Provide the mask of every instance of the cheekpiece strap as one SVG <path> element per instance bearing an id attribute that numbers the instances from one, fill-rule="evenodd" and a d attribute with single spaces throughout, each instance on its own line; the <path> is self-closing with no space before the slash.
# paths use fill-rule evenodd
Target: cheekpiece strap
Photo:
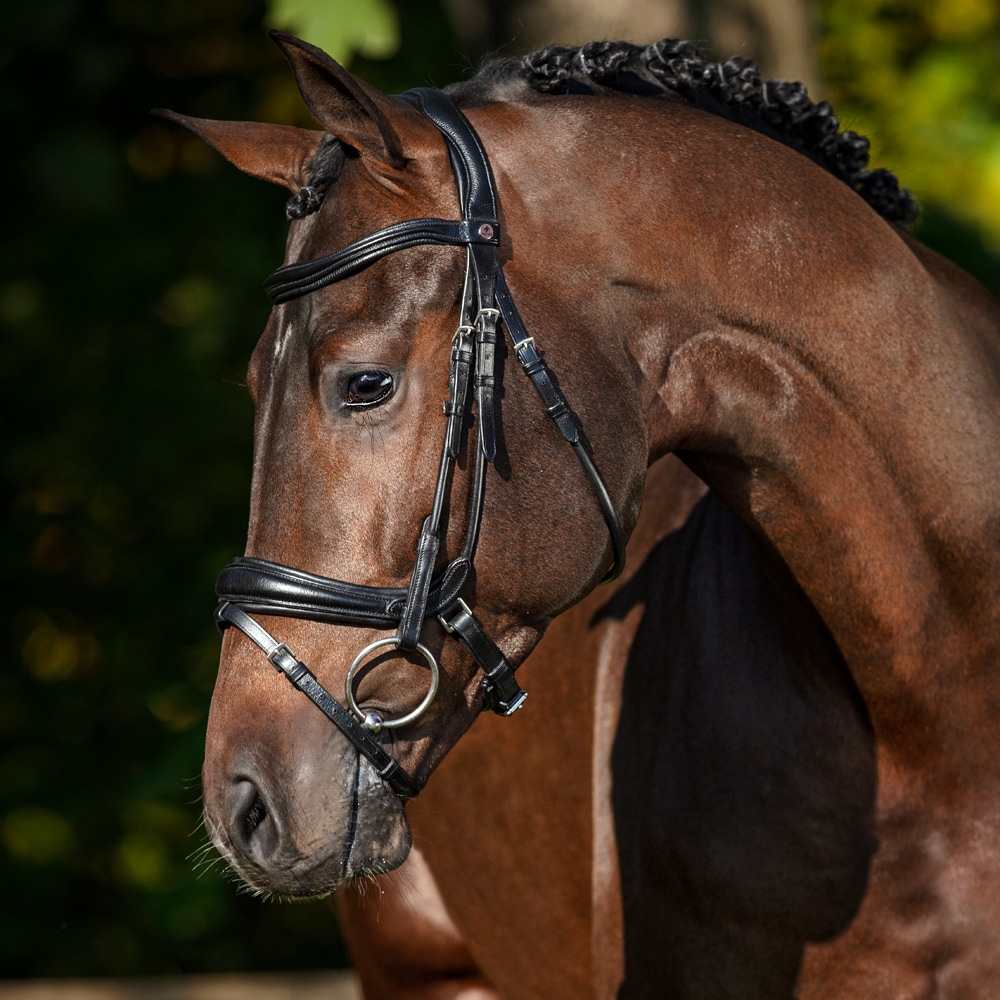
<path id="1" fill-rule="evenodd" d="M 440 535 L 436 525 L 432 524 L 432 515 L 425 519 L 418 542 L 416 559 L 401 617 L 397 638 L 401 649 L 412 650 L 416 649 L 426 616 L 432 574 L 440 546 Z"/>

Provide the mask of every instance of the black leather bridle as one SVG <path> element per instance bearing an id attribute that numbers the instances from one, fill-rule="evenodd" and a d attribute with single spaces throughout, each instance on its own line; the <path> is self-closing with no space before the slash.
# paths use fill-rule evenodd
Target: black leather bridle
<path id="1" fill-rule="evenodd" d="M 437 690 L 438 666 L 432 654 L 418 641 L 425 619 L 435 616 L 482 668 L 485 706 L 505 717 L 518 709 L 526 697 L 506 659 L 460 595 L 471 571 L 483 508 L 486 466 L 496 455 L 494 401 L 497 322 L 502 318 L 517 358 L 563 437 L 572 447 L 600 503 L 611 537 L 615 562 L 604 580 L 617 578 L 625 563 L 625 539 L 606 485 L 585 448 L 576 421 L 527 332 L 512 299 L 500 264 L 497 198 L 488 158 L 475 131 L 462 113 L 439 91 L 418 88 L 399 97 L 427 117 L 445 137 L 464 215 L 461 221 L 427 218 L 400 222 L 371 234 L 333 254 L 279 268 L 264 283 L 275 304 L 286 302 L 348 277 L 392 252 L 423 244 L 467 246 L 467 263 L 461 315 L 450 357 L 449 400 L 443 405 L 447 421 L 433 503 L 418 540 L 414 567 L 408 588 L 381 588 L 342 582 L 258 558 L 237 557 L 220 573 L 216 588 L 220 603 L 215 614 L 221 628 L 234 625 L 263 650 L 269 661 L 326 714 L 402 799 L 417 794 L 412 780 L 376 738 L 379 732 L 411 723 L 429 706 Z M 358 654 L 348 671 L 344 692 L 350 711 L 337 701 L 294 654 L 255 620 L 254 614 L 283 616 L 396 631 L 395 636 L 373 642 Z M 420 706 L 400 719 L 386 720 L 358 708 L 353 691 L 356 671 L 370 654 L 385 647 L 420 653 L 431 668 L 431 686 Z M 441 523 L 469 409 L 470 381 L 475 401 L 478 427 L 468 524 L 461 553 L 432 579 L 441 540 Z"/>

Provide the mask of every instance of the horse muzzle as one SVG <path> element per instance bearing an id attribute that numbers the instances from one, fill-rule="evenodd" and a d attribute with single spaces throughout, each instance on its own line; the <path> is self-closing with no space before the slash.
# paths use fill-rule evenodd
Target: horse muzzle
<path id="1" fill-rule="evenodd" d="M 383 873 L 401 865 L 410 851 L 410 833 L 401 801 L 380 777 L 376 769 L 335 730 L 325 730 L 325 738 L 300 740 L 301 729 L 289 729 L 281 747 L 271 745 L 279 734 L 271 733 L 243 740 L 234 752 L 209 755 L 203 772 L 204 822 L 212 841 L 236 874 L 255 890 L 281 896 L 306 897 L 326 894 L 342 883 L 361 876 Z"/>

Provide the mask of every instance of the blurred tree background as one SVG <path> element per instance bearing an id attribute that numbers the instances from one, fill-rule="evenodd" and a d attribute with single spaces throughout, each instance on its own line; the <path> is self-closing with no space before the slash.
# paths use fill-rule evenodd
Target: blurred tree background
<path id="1" fill-rule="evenodd" d="M 310 123 L 283 60 L 262 31 L 271 23 L 303 34 L 388 91 L 463 77 L 486 52 L 515 54 L 546 41 L 681 34 L 714 44 L 716 53 L 757 55 L 768 74 L 802 78 L 837 107 L 845 124 L 871 135 L 878 165 L 891 167 L 926 202 L 917 232 L 995 289 L 1000 288 L 1000 14 L 996 0 L 586 0 L 272 0 L 38 0 L 6 9 L 0 99 L 7 130 L 0 311 L 3 333 L 0 468 L 6 523 L 1 542 L 7 663 L 0 677 L 0 977 L 198 972 L 336 966 L 344 961 L 329 903 L 265 904 L 239 891 L 213 864 L 200 864 L 198 771 L 219 643 L 211 623 L 214 574 L 245 543 L 252 417 L 243 371 L 269 309 L 259 283 L 282 257 L 284 193 L 238 174 L 198 141 L 147 113 L 158 105 L 205 117 Z"/>

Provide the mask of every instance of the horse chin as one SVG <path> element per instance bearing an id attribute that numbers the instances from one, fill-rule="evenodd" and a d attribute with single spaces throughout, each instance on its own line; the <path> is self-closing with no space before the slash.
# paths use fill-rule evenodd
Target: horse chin
<path id="1" fill-rule="evenodd" d="M 362 877 L 386 873 L 398 867 L 406 860 L 412 845 L 411 832 L 401 800 L 387 788 L 366 761 L 362 773 L 364 777 L 358 791 L 358 805 L 353 833 L 349 840 L 347 857 L 343 876 L 336 884 Z"/>
<path id="2" fill-rule="evenodd" d="M 377 875 L 393 870 L 405 861 L 411 848 L 411 834 L 401 800 L 388 789 L 365 760 L 359 761 L 352 794 L 346 803 L 342 795 L 331 795 L 323 805 L 299 814 L 293 807 L 293 797 L 275 793 L 269 802 L 258 787 L 249 784 L 236 792 L 242 799 L 226 824 L 215 821 L 206 801 L 204 821 L 209 837 L 231 869 L 256 894 L 290 898 L 307 898 L 327 895 L 337 887 L 358 878 Z"/>

